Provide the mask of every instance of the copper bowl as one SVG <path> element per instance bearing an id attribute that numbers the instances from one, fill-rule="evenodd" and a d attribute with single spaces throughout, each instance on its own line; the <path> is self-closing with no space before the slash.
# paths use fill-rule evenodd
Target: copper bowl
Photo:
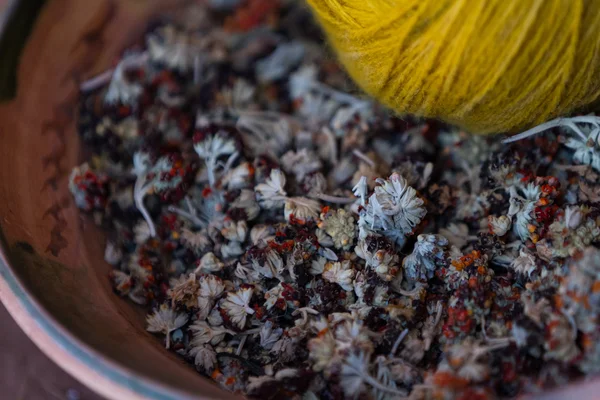
<path id="1" fill-rule="evenodd" d="M 103 261 L 105 239 L 102 232 L 76 208 L 67 187 L 70 169 L 81 162 L 80 142 L 76 130 L 78 88 L 81 81 L 107 69 L 123 49 L 142 34 L 149 22 L 167 10 L 177 10 L 186 0 L 48 0 L 38 13 L 27 7 L 44 0 L 22 1 L 9 3 L 3 39 L 4 50 L 10 38 L 9 47 L 18 47 L 18 40 L 26 42 L 18 58 L 4 57 L 0 68 L 0 95 L 7 95 L 7 69 L 14 60 L 16 89 L 11 99 L 0 104 L 0 298 L 16 321 L 37 346 L 61 367 L 98 393 L 112 399 L 223 399 L 236 397 L 220 389 L 162 346 L 161 342 L 145 330 L 144 312 L 113 294 L 107 276 L 111 267 Z M 566 391 L 544 395 L 548 400 L 577 396 L 580 400 L 600 398 L 600 383 L 592 382 L 568 387 Z M 30 35 L 26 37 L 27 19 L 34 22 Z"/>

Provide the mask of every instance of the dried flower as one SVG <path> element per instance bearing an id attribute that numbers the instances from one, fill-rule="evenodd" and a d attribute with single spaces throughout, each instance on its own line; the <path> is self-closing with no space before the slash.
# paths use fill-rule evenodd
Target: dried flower
<path id="1" fill-rule="evenodd" d="M 343 209 L 339 209 L 334 212 L 321 213 L 320 217 L 321 221 L 319 228 L 323 229 L 333 240 L 334 246 L 339 249 L 348 250 L 353 243 L 354 238 L 356 234 L 356 227 L 354 217 Z"/>
<path id="2" fill-rule="evenodd" d="M 235 335 L 235 332 L 218 326 L 214 327 L 203 321 L 196 321 L 188 327 L 192 333 L 193 331 L 193 337 L 191 341 L 191 345 L 195 347 L 202 346 L 207 345 L 205 344 L 217 345 L 223 340 L 227 334 L 231 335 Z"/>
<path id="3" fill-rule="evenodd" d="M 260 332 L 260 346 L 267 350 L 271 350 L 275 344 L 279 339 L 283 333 L 283 328 L 273 328 L 273 324 L 271 321 L 267 321 L 263 326 Z"/>
<path id="4" fill-rule="evenodd" d="M 249 304 L 253 294 L 253 288 L 244 288 L 234 292 L 227 293 L 227 296 L 221 304 L 222 309 L 225 311 L 231 320 L 239 329 L 243 329 L 246 324 L 247 315 L 252 315 L 255 311 L 251 308 Z"/>
<path id="5" fill-rule="evenodd" d="M 379 186 L 376 187 L 374 193 L 370 196 L 365 212 L 361 213 L 361 224 L 371 229 L 380 231 L 385 235 L 395 240 L 400 244 L 403 244 L 405 236 L 411 234 L 414 228 L 426 214 L 426 210 L 423 206 L 424 202 L 416 195 L 416 191 L 411 187 L 407 185 L 406 180 L 397 174 L 392 174 L 388 180 L 378 179 Z"/>
<path id="6" fill-rule="evenodd" d="M 357 245 L 354 250 L 357 255 L 366 261 L 366 265 L 371 268 L 385 280 L 389 281 L 397 277 L 401 279 L 401 272 L 399 268 L 399 257 L 396 253 L 393 244 L 385 238 L 380 236 L 372 235 L 365 238 L 366 239 L 359 240 Z"/>
<path id="7" fill-rule="evenodd" d="M 199 140 L 194 143 L 194 149 L 200 158 L 205 161 L 208 175 L 209 185 L 213 187 L 216 181 L 217 164 L 219 157 L 229 156 L 230 160 L 234 160 L 237 154 L 235 143 L 232 139 L 227 139 L 224 134 L 217 134 L 215 135 L 209 135 Z M 226 165 L 230 165 L 232 161 L 228 161 Z"/>
<path id="8" fill-rule="evenodd" d="M 157 332 L 166 335 L 166 348 L 170 348 L 170 334 L 187 323 L 188 317 L 186 314 L 178 313 L 171 309 L 166 304 L 162 304 L 158 309 L 154 309 L 154 313 L 152 315 L 148 316 L 146 320 L 148 325 L 146 329 L 150 332 Z"/>
<path id="9" fill-rule="evenodd" d="M 511 227 L 513 221 L 507 216 L 503 215 L 499 217 L 492 216 L 488 216 L 488 224 L 490 232 L 500 237 L 504 236 L 508 232 Z"/>
<path id="10" fill-rule="evenodd" d="M 444 248 L 448 245 L 448 241 L 445 237 L 438 235 L 419 235 L 416 242 L 412 253 L 404 259 L 402 264 L 404 271 L 404 276 L 409 279 L 414 281 L 421 280 L 425 280 L 433 277 L 435 271 L 438 265 L 444 263 Z"/>
<path id="11" fill-rule="evenodd" d="M 182 274 L 178 279 L 171 279 L 170 284 L 170 288 L 167 294 L 171 298 L 173 308 L 176 303 L 180 303 L 189 308 L 196 306 L 199 293 L 200 286 L 194 273 L 188 274 L 190 275 Z"/>
<path id="12" fill-rule="evenodd" d="M 198 267 L 195 272 L 198 273 L 203 272 L 208 273 L 221 271 L 224 268 L 224 264 L 211 252 L 207 252 L 201 259 L 198 264 Z"/>
<path id="13" fill-rule="evenodd" d="M 312 220 L 317 220 L 321 206 L 319 202 L 311 199 L 300 197 L 290 197 L 292 198 L 287 198 L 285 202 L 284 215 L 287 221 L 298 220 L 305 222 Z"/>
<path id="14" fill-rule="evenodd" d="M 350 261 L 344 261 L 340 262 L 329 262 L 325 264 L 323 273 L 322 275 L 324 279 L 330 282 L 335 283 L 341 286 L 344 290 L 348 291 L 353 289 L 352 282 L 355 272 L 352 268 Z"/>
<path id="15" fill-rule="evenodd" d="M 271 171 L 270 177 L 265 182 L 260 184 L 255 187 L 255 191 L 257 192 L 259 202 L 264 207 L 269 209 L 279 207 L 284 204 L 287 194 L 284 189 L 286 182 L 285 175 L 279 170 L 275 169 Z"/>
<path id="16" fill-rule="evenodd" d="M 192 357 L 194 358 L 194 363 L 198 368 L 202 368 L 207 373 L 213 370 L 215 365 L 217 362 L 217 358 L 215 350 L 209 345 L 204 343 L 204 345 L 192 347 L 188 353 Z"/>
<path id="17" fill-rule="evenodd" d="M 108 104 L 119 105 L 117 104 L 130 105 L 135 105 L 143 91 L 143 87 L 138 83 L 129 81 L 126 77 L 126 72 L 130 59 L 137 58 L 137 55 L 133 54 L 126 57 L 119 63 L 115 69 L 103 101 Z"/>
<path id="18" fill-rule="evenodd" d="M 301 181 L 308 175 L 320 170 L 322 167 L 322 163 L 316 154 L 306 149 L 303 149 L 297 152 L 289 151 L 282 156 L 281 163 L 285 171 L 285 172 L 294 174 L 297 181 Z"/>

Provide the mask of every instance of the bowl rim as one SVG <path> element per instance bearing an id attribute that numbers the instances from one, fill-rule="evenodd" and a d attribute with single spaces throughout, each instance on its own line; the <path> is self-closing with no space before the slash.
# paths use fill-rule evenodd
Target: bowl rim
<path id="1" fill-rule="evenodd" d="M 161 383 L 154 382 L 146 377 L 107 358 L 74 336 L 52 317 L 24 286 L 14 271 L 4 238 L 0 238 L 0 299 L 12 317 L 23 331 L 36 345 L 39 349 L 61 368 L 99 394 L 110 399 L 149 399 L 156 400 L 199 399 L 203 396 L 196 396 Z"/>

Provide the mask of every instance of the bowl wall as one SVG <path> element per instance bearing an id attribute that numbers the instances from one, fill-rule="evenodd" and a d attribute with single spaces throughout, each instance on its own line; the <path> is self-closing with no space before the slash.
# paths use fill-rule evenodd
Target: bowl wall
<path id="1" fill-rule="evenodd" d="M 163 348 L 159 340 L 146 331 L 143 311 L 114 295 L 107 277 L 111 267 L 103 261 L 104 236 L 89 219 L 81 215 L 75 206 L 68 189 L 68 178 L 71 168 L 81 162 L 80 146 L 75 126 L 79 82 L 109 68 L 122 49 L 140 36 L 151 20 L 170 6 L 179 6 L 182 1 L 93 0 L 49 0 L 41 11 L 23 50 L 17 73 L 17 90 L 15 99 L 0 105 L 0 222 L 3 250 L 0 289 L 0 296 L 11 313 L 28 334 L 53 360 L 92 388 L 111 398 L 228 398 L 232 397 L 202 377 L 180 359 Z"/>

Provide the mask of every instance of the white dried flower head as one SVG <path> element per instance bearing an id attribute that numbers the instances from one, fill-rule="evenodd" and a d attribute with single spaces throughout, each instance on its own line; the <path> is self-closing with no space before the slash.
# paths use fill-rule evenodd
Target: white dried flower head
<path id="1" fill-rule="evenodd" d="M 369 189 L 367 183 L 367 179 L 365 176 L 361 176 L 357 183 L 353 188 L 352 190 L 354 195 L 357 197 L 361 199 L 361 205 L 365 207 L 365 201 L 367 194 L 368 196 Z"/>
<path id="2" fill-rule="evenodd" d="M 121 104 L 126 105 L 135 105 L 139 97 L 143 92 L 143 87 L 139 83 L 129 82 L 125 74 L 131 59 L 139 57 L 135 53 L 124 57 L 118 64 L 113 73 L 112 78 L 104 97 L 104 103 L 115 105 Z"/>
<path id="3" fill-rule="evenodd" d="M 555 360 L 568 363 L 576 359 L 581 353 L 577 345 L 577 328 L 572 320 L 571 321 L 564 315 L 552 313 L 546 325 L 546 334 L 548 337 L 544 343 L 545 350 L 544 359 L 549 360 Z"/>
<path id="4" fill-rule="evenodd" d="M 306 192 L 308 189 L 308 196 L 316 199 L 317 197 L 327 192 L 327 180 L 325 176 L 320 172 L 315 172 L 305 177 L 302 182 L 302 186 Z"/>
<path id="5" fill-rule="evenodd" d="M 450 346 L 446 349 L 445 356 L 443 360 L 438 367 L 438 372 L 443 372 L 450 373 L 459 378 L 467 380 L 469 382 L 476 383 L 484 381 L 490 376 L 490 367 L 487 358 L 489 351 L 494 349 L 493 345 L 488 347 L 482 345 L 470 337 L 461 342 Z"/>
<path id="6" fill-rule="evenodd" d="M 529 277 L 536 271 L 536 259 L 534 255 L 530 253 L 523 247 L 519 252 L 519 256 L 510 264 L 510 268 L 511 268 L 517 273 Z"/>
<path id="7" fill-rule="evenodd" d="M 238 262 L 234 273 L 235 277 L 239 280 L 238 284 L 246 283 L 249 284 L 255 284 L 259 282 L 261 278 L 260 273 L 248 265 L 243 265 Z"/>
<path id="8" fill-rule="evenodd" d="M 104 260 L 111 265 L 116 266 L 121 262 L 123 255 L 121 250 L 111 241 L 107 241 L 104 254 Z"/>
<path id="9" fill-rule="evenodd" d="M 281 276 L 283 272 L 284 268 L 284 264 L 282 259 L 276 251 L 272 249 L 266 248 L 264 256 L 264 262 L 259 262 L 259 260 L 254 259 L 250 262 L 252 262 L 252 268 L 261 275 L 267 278 L 272 278 Z"/>
<path id="10" fill-rule="evenodd" d="M 234 140 L 227 137 L 225 133 L 220 132 L 214 135 L 209 135 L 201 141 L 194 144 L 194 149 L 200 158 L 204 160 L 206 164 L 209 184 L 212 188 L 216 181 L 215 175 L 218 164 L 218 158 L 226 156 L 231 156 L 237 154 L 236 146 Z"/>
<path id="11" fill-rule="evenodd" d="M 285 172 L 290 174 L 294 174 L 297 181 L 300 182 L 309 174 L 319 171 L 322 167 L 321 161 L 315 153 L 305 148 L 295 152 L 290 150 L 281 157 L 281 164 Z"/>
<path id="12" fill-rule="evenodd" d="M 257 195 L 258 200 L 262 206 L 268 209 L 276 208 L 282 206 L 287 198 L 287 194 L 284 189 L 286 182 L 286 178 L 283 172 L 277 169 L 273 169 L 270 174 L 265 183 L 261 183 L 254 188 Z"/>
<path id="13" fill-rule="evenodd" d="M 386 180 L 378 179 L 379 186 L 375 187 L 374 192 L 369 198 L 369 201 L 365 210 L 361 215 L 362 224 L 367 225 L 370 229 L 379 231 L 392 239 L 403 245 L 405 236 L 411 234 L 413 230 L 420 222 L 426 213 L 423 200 L 418 197 L 415 189 L 407 185 L 406 180 L 398 174 L 394 173 Z"/>
<path id="14" fill-rule="evenodd" d="M 299 42 L 293 41 L 292 42 L 280 44 L 269 56 L 256 62 L 255 69 L 258 81 L 262 83 L 269 83 L 283 78 L 302 61 L 305 53 L 303 44 Z"/>
<path id="15" fill-rule="evenodd" d="M 368 331 L 362 324 L 361 322 L 354 320 L 345 320 L 336 327 L 335 332 L 336 345 L 339 352 L 346 353 L 352 352 L 358 350 L 364 352 L 367 354 L 371 354 L 373 350 L 373 342 L 369 336 Z"/>
<path id="16" fill-rule="evenodd" d="M 202 321 L 206 320 L 214 308 L 215 302 L 213 299 L 206 297 L 197 297 L 197 305 L 198 309 L 197 318 Z"/>
<path id="17" fill-rule="evenodd" d="M 112 127 L 112 131 L 116 134 L 122 139 L 127 140 L 136 139 L 139 135 L 139 120 L 136 118 L 131 116 L 126 118 Z"/>
<path id="18" fill-rule="evenodd" d="M 218 277 L 214 275 L 209 274 L 205 274 L 200 276 L 198 280 L 199 284 L 199 296 L 212 299 L 216 299 L 222 294 L 225 289 L 225 286 L 222 280 Z"/>
<path id="19" fill-rule="evenodd" d="M 599 153 L 600 133 L 600 129 L 598 125 L 598 117 L 592 116 L 582 116 L 570 118 L 571 121 L 565 121 L 565 125 L 568 123 L 577 119 L 586 119 L 583 124 L 576 125 L 575 123 L 569 125 L 570 128 L 575 127 L 574 131 L 577 135 L 569 135 L 564 143 L 565 146 L 576 151 L 573 153 L 573 161 L 579 164 L 592 166 L 596 171 L 600 171 L 600 157 Z M 550 123 L 557 120 L 547 122 Z"/>
<path id="20" fill-rule="evenodd" d="M 366 387 L 365 384 L 369 376 L 369 364 L 368 355 L 362 352 L 353 353 L 353 352 L 345 359 L 340 372 L 340 385 L 343 389 L 345 395 L 349 398 L 355 398 L 365 391 Z"/>
<path id="21" fill-rule="evenodd" d="M 271 310 L 275 306 L 279 300 L 282 300 L 285 307 L 287 307 L 287 303 L 282 295 L 285 288 L 279 282 L 279 284 L 265 292 L 264 296 L 265 300 L 264 304 L 267 310 Z"/>
<path id="22" fill-rule="evenodd" d="M 523 305 L 523 313 L 530 319 L 539 327 L 543 327 L 543 321 L 547 320 L 552 313 L 552 309 L 550 303 L 547 299 L 543 297 L 534 302 L 533 293 L 529 292 L 523 292 L 520 299 Z"/>
<path id="23" fill-rule="evenodd" d="M 206 319 L 206 320 L 211 327 L 220 327 L 223 325 L 224 321 L 222 317 L 220 312 L 217 307 L 216 307 L 211 310 Z"/>
<path id="24" fill-rule="evenodd" d="M 296 350 L 297 344 L 297 340 L 288 336 L 284 336 L 276 342 L 270 351 L 270 353 L 276 354 L 282 362 L 289 362 L 293 360 L 297 357 Z"/>
<path id="25" fill-rule="evenodd" d="M 173 307 L 176 303 L 180 303 L 189 308 L 196 306 L 199 293 L 200 286 L 196 277 L 196 274 L 193 273 L 189 274 L 183 274 L 177 278 L 171 278 L 169 282 L 170 288 L 167 293 L 172 302 Z"/>
<path id="26" fill-rule="evenodd" d="M 221 230 L 221 234 L 228 240 L 232 241 L 236 241 L 242 243 L 245 241 L 248 229 L 246 221 L 237 221 L 227 220 Z"/>
<path id="27" fill-rule="evenodd" d="M 244 145 L 244 150 L 255 157 L 265 154 L 269 154 L 277 158 L 288 149 L 294 134 L 294 128 L 287 115 L 268 111 L 263 112 L 259 111 L 243 112 L 238 111 L 239 117 L 236 123 L 236 127 L 241 134 Z"/>
<path id="28" fill-rule="evenodd" d="M 285 200 L 284 216 L 288 222 L 295 219 L 305 222 L 318 219 L 321 206 L 319 202 L 312 199 L 301 197 L 290 197 Z"/>
<path id="29" fill-rule="evenodd" d="M 151 272 L 146 268 L 145 268 L 140 265 L 140 257 L 138 253 L 132 255 L 129 260 L 127 264 L 127 268 L 133 278 L 142 282 L 147 282 L 151 275 Z"/>
<path id="30" fill-rule="evenodd" d="M 319 275 L 323 273 L 326 264 L 327 264 L 328 260 L 324 257 L 318 257 L 311 262 L 311 266 L 309 272 L 312 275 Z"/>
<path id="31" fill-rule="evenodd" d="M 580 207 L 578 206 L 568 206 L 565 210 L 564 222 L 566 227 L 569 229 L 575 229 L 579 227 L 582 222 L 584 215 Z"/>
<path id="32" fill-rule="evenodd" d="M 383 307 L 387 306 L 389 298 L 389 291 L 388 286 L 379 285 L 381 286 L 376 286 L 373 298 L 373 304 L 374 306 Z"/>
<path id="33" fill-rule="evenodd" d="M 133 281 L 131 276 L 124 272 L 117 269 L 111 270 L 111 278 L 114 284 L 115 289 L 121 296 L 125 296 L 129 294 L 131 290 L 133 285 Z"/>
<path id="34" fill-rule="evenodd" d="M 512 225 L 512 220 L 508 216 L 502 215 L 498 217 L 490 215 L 488 218 L 488 225 L 491 232 L 496 235 L 500 237 L 504 236 L 510 229 Z"/>
<path id="35" fill-rule="evenodd" d="M 438 264 L 445 261 L 445 248 L 448 244 L 448 240 L 444 237 L 440 235 L 435 235 L 426 234 L 419 235 L 416 242 L 412 253 L 404 259 L 402 265 L 404 269 L 404 276 L 413 281 L 424 280 L 432 278 L 436 269 Z"/>
<path id="36" fill-rule="evenodd" d="M 349 250 L 356 235 L 356 224 L 353 216 L 344 209 L 339 209 L 333 212 L 321 213 L 321 222 L 318 224 L 319 228 L 324 229 L 327 234 L 333 239 L 334 245 L 337 249 Z"/>
<path id="37" fill-rule="evenodd" d="M 241 209 L 244 211 L 248 221 L 252 221 L 258 216 L 260 212 L 260 208 L 256 200 L 255 192 L 252 190 L 242 189 L 238 198 L 234 200 L 231 204 L 231 208 L 236 209 Z"/>
<path id="38" fill-rule="evenodd" d="M 283 328 L 273 328 L 273 324 L 271 321 L 267 321 L 261 329 L 260 334 L 260 346 L 267 350 L 271 350 L 275 344 L 283 334 Z"/>
<path id="39" fill-rule="evenodd" d="M 463 223 L 451 223 L 445 228 L 440 229 L 439 232 L 440 234 L 448 239 L 450 245 L 454 246 L 459 249 L 463 248 L 472 238 L 469 234 L 469 229 L 467 225 Z"/>
<path id="40" fill-rule="evenodd" d="M 200 253 L 207 249 L 212 244 L 205 229 L 195 232 L 184 227 L 181 232 L 181 240 L 184 245 L 196 253 Z"/>
<path id="41" fill-rule="evenodd" d="M 250 240 L 253 245 L 257 245 L 262 242 L 263 243 L 267 242 L 274 237 L 274 230 L 272 226 L 267 224 L 258 224 L 253 227 L 250 232 Z"/>
<path id="42" fill-rule="evenodd" d="M 171 69 L 186 73 L 194 64 L 194 59 L 200 55 L 199 50 L 192 45 L 189 35 L 183 32 L 178 31 L 173 25 L 168 25 L 159 29 L 155 32 L 147 36 L 147 45 L 150 58 L 153 62 L 162 64 Z"/>
<path id="43" fill-rule="evenodd" d="M 170 348 L 170 333 L 180 328 L 188 322 L 188 314 L 178 313 L 172 309 L 166 304 L 162 304 L 159 308 L 155 308 L 152 313 L 146 317 L 147 326 L 146 330 L 150 332 L 161 333 L 166 335 L 166 348 Z"/>
<path id="44" fill-rule="evenodd" d="M 359 240 L 354 250 L 357 256 L 365 260 L 367 266 L 374 270 L 381 278 L 387 281 L 392 281 L 395 277 L 401 280 L 402 276 L 401 271 L 398 267 L 399 263 L 399 257 L 393 249 L 391 242 L 384 238 L 372 235 L 364 239 Z M 377 245 L 369 252 L 369 243 L 376 243 Z"/>
<path id="45" fill-rule="evenodd" d="M 133 229 L 135 243 L 139 245 L 143 244 L 150 238 L 151 234 L 151 232 L 149 226 L 146 222 L 142 221 L 140 221 L 135 225 Z"/>
<path id="46" fill-rule="evenodd" d="M 253 293 L 253 288 L 243 288 L 233 292 L 227 293 L 227 296 L 221 304 L 221 308 L 225 311 L 231 320 L 232 323 L 236 325 L 240 330 L 245 328 L 247 316 L 254 314 L 255 311 L 249 306 Z"/>
<path id="47" fill-rule="evenodd" d="M 327 325 L 326 327 L 318 331 L 318 335 L 308 341 L 307 347 L 309 351 L 309 357 L 313 363 L 312 365 L 312 369 L 317 372 L 326 371 L 336 362 L 335 349 L 336 351 L 336 343 L 332 334 Z"/>
<path id="48" fill-rule="evenodd" d="M 240 242 L 234 241 L 230 241 L 229 243 L 225 244 L 222 245 L 220 249 L 222 257 L 225 259 L 241 256 L 245 252 Z"/>
<path id="49" fill-rule="evenodd" d="M 228 139 L 224 133 L 218 133 L 215 135 L 209 135 L 203 140 L 195 144 L 194 145 L 194 149 L 200 158 L 204 160 L 215 159 L 221 156 L 229 155 L 235 153 L 235 143 L 232 139 Z"/>
<path id="50" fill-rule="evenodd" d="M 188 352 L 189 356 L 193 357 L 195 366 L 202 369 L 208 373 L 212 371 L 217 361 L 216 353 L 212 346 L 208 344 L 204 344 L 204 345 L 192 347 Z"/>
<path id="51" fill-rule="evenodd" d="M 563 303 L 563 308 L 565 312 L 573 318 L 579 330 L 588 335 L 594 335 L 600 320 L 600 291 L 596 288 L 600 286 L 600 252 L 596 247 L 588 247 L 583 252 L 581 258 L 571 263 L 568 272 L 565 277 L 561 280 L 558 292 Z"/>
<path id="52" fill-rule="evenodd" d="M 345 290 L 349 291 L 353 289 L 352 282 L 355 272 L 350 261 L 346 260 L 340 262 L 329 262 L 325 264 L 323 273 L 322 274 L 323 279 L 332 283 L 336 283 Z"/>
<path id="53" fill-rule="evenodd" d="M 250 186 L 252 181 L 253 171 L 252 165 L 248 162 L 243 162 L 236 167 L 229 170 L 226 174 L 223 179 L 223 184 L 230 190 L 246 188 Z"/>
<path id="54" fill-rule="evenodd" d="M 202 273 L 202 272 L 206 273 L 219 272 L 224 268 L 224 264 L 211 252 L 207 252 L 201 259 L 195 272 L 198 273 Z"/>
<path id="55" fill-rule="evenodd" d="M 523 196 L 519 195 L 515 187 L 511 187 L 509 203 L 508 217 L 514 217 L 516 218 L 513 224 L 513 229 L 523 242 L 530 238 L 531 234 L 529 230 L 530 224 L 534 220 L 533 213 L 541 194 L 541 188 L 532 183 L 531 183 L 521 190 Z"/>
<path id="56" fill-rule="evenodd" d="M 207 344 L 216 345 L 220 343 L 224 339 L 226 334 L 235 335 L 235 332 L 227 329 L 220 326 L 212 326 L 204 321 L 196 321 L 188 327 L 193 334 L 193 336 L 191 340 L 190 345 L 195 347 L 200 346 Z"/>
<path id="57" fill-rule="evenodd" d="M 256 92 L 256 87 L 248 82 L 247 80 L 240 78 L 236 78 L 232 88 L 226 88 L 221 91 L 222 95 L 225 99 L 226 104 L 233 109 L 240 110 L 246 109 L 254 100 Z"/>
<path id="58" fill-rule="evenodd" d="M 332 238 L 325 231 L 321 229 L 316 229 L 315 231 L 315 235 L 319 244 L 324 247 L 332 247 L 334 246 L 334 242 Z"/>
<path id="59" fill-rule="evenodd" d="M 306 96 L 311 90 L 314 85 L 314 82 L 317 82 L 317 77 L 318 71 L 315 65 L 305 65 L 300 68 L 290 76 L 289 84 L 290 96 L 293 99 L 300 99 Z"/>

